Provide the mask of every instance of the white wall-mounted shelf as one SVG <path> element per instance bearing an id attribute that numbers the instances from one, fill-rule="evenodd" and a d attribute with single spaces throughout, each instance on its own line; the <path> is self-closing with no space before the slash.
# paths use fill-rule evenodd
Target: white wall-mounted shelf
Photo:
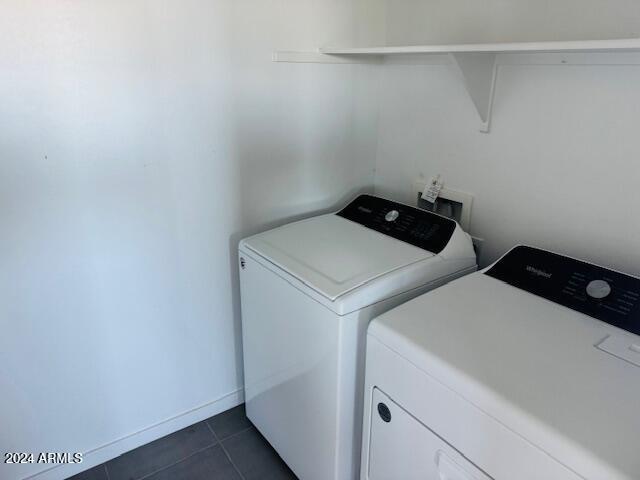
<path id="1" fill-rule="evenodd" d="M 428 45 L 418 46 L 379 47 L 351 48 L 321 48 L 320 53 L 332 55 L 372 55 L 417 54 L 458 53 L 530 53 L 553 52 L 611 52 L 634 51 L 640 50 L 640 39 L 619 39 L 613 40 L 567 41 L 503 43 L 473 44 Z"/>
<path id="2" fill-rule="evenodd" d="M 434 55 L 447 58 L 460 76 L 480 118 L 481 124 L 480 131 L 489 132 L 498 66 L 502 63 L 513 63 L 508 61 L 499 62 L 499 59 L 509 54 L 528 54 L 533 64 L 552 64 L 570 65 L 581 64 L 616 65 L 639 64 L 640 57 L 635 56 L 640 50 L 640 39 L 605 40 L 535 42 L 437 45 L 379 47 L 349 48 L 322 48 L 317 52 L 275 52 L 273 60 L 277 62 L 302 63 L 383 63 L 387 57 L 397 56 Z"/>

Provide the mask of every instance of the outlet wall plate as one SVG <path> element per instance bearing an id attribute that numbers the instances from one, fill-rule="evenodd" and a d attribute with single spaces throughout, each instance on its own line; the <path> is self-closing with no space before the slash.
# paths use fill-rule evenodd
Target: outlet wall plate
<path id="1" fill-rule="evenodd" d="M 470 231 L 471 216 L 474 197 L 468 193 L 450 189 L 445 186 L 441 191 L 439 197 L 448 200 L 462 204 L 462 211 L 460 220 L 460 224 L 466 232 Z M 413 184 L 412 192 L 414 200 L 417 204 L 417 200 L 424 190 L 427 183 L 424 179 L 418 179 Z"/>

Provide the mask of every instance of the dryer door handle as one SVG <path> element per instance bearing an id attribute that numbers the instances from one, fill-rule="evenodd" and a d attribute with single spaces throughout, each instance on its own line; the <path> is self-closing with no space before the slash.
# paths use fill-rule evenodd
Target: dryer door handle
<path id="1" fill-rule="evenodd" d="M 439 479 L 442 480 L 493 480 L 492 479 L 470 464 L 466 468 L 462 466 L 443 451 L 438 451 L 436 455 L 436 462 L 438 469 Z"/>

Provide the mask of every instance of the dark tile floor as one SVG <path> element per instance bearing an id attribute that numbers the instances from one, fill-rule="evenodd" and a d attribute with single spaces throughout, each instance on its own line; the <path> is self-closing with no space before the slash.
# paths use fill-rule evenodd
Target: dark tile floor
<path id="1" fill-rule="evenodd" d="M 296 480 L 295 476 L 268 443 L 245 416 L 244 404 L 233 409 L 155 441 L 73 477 L 67 480 L 264 480 Z"/>

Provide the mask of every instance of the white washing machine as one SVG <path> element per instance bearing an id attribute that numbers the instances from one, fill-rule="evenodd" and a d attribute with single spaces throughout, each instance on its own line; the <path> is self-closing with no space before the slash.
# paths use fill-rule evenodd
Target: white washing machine
<path id="1" fill-rule="evenodd" d="M 301 480 L 349 480 L 357 478 L 359 470 L 366 328 L 371 318 L 421 293 L 476 270 L 476 261 L 470 238 L 455 222 L 435 214 L 369 195 L 362 195 L 337 214 L 324 215 L 298 222 L 243 240 L 239 247 L 240 261 L 245 388 L 247 415 Z"/>
<path id="2" fill-rule="evenodd" d="M 361 478 L 369 480 L 636 480 L 640 478 L 640 335 L 640 279 L 567 257 L 528 247 L 516 247 L 489 269 L 475 273 L 411 301 L 373 320 L 368 332 L 362 465 Z"/>

